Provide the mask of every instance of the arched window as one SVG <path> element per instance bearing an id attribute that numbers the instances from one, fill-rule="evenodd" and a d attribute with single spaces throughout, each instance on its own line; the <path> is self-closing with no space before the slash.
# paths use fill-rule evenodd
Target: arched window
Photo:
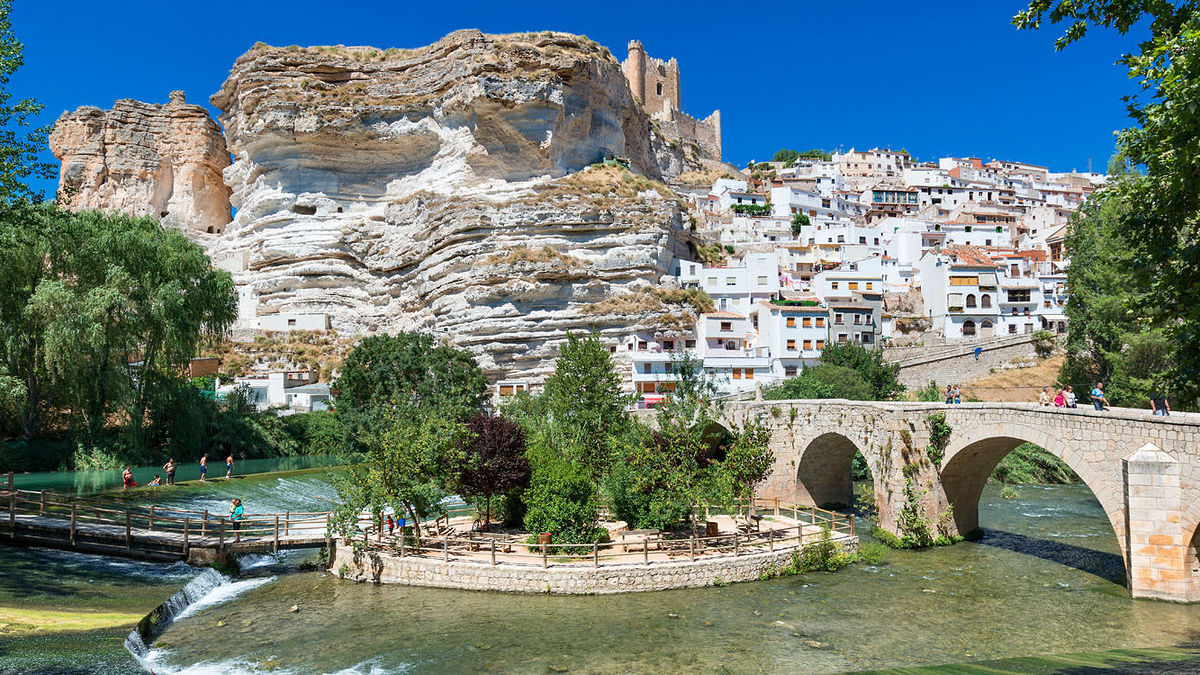
<path id="1" fill-rule="evenodd" d="M 972 337 L 976 335 L 976 326 L 973 320 L 968 320 L 963 323 L 962 328 L 962 335 L 965 337 Z"/>
<path id="2" fill-rule="evenodd" d="M 988 308 L 992 307 L 992 303 L 991 298 L 989 294 L 982 294 L 980 301 L 980 306 L 984 308 Z"/>
<path id="3" fill-rule="evenodd" d="M 966 301 L 965 306 L 969 308 L 973 308 L 977 306 L 977 302 L 975 294 L 968 294 L 966 297 Z"/>

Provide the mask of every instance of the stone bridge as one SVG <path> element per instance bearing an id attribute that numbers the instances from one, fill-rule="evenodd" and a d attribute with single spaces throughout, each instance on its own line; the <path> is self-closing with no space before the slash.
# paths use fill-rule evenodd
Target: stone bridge
<path id="1" fill-rule="evenodd" d="M 1091 490 L 1109 518 L 1124 556 L 1132 596 L 1200 602 L 1200 563 L 1197 559 L 1200 518 L 1200 413 L 1155 417 L 1145 410 L 1121 409 L 1099 412 L 1089 409 L 1057 409 L 1022 403 L 972 403 L 957 405 L 919 403 L 826 400 L 818 401 L 749 401 L 730 403 L 725 412 L 726 422 L 737 424 L 755 416 L 771 423 L 775 465 L 759 495 L 815 504 L 852 504 L 851 461 L 860 451 L 871 468 L 881 528 L 903 535 L 898 516 L 907 502 L 916 502 L 933 535 L 965 535 L 978 526 L 978 506 L 982 490 L 998 461 L 1025 441 L 1041 446 L 1068 464 Z M 951 431 L 939 452 L 930 450 L 930 416 L 942 412 Z"/>

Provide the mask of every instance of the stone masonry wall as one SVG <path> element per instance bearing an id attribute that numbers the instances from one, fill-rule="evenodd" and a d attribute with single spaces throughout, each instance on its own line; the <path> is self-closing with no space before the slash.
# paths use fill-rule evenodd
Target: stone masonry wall
<path id="1" fill-rule="evenodd" d="M 435 559 L 369 551 L 356 554 L 353 548 L 339 541 L 332 556 L 329 571 L 353 580 L 456 589 L 528 593 L 581 594 L 610 594 L 712 586 L 718 580 L 722 582 L 749 581 L 789 564 L 793 549 L 743 555 L 708 558 L 695 561 L 654 562 L 649 565 L 612 565 L 595 568 L 583 566 L 552 566 L 544 569 L 536 565 L 497 564 L 459 560 L 444 561 Z M 835 535 L 835 540 L 847 551 L 857 551 L 858 542 L 844 535 Z"/>
<path id="2" fill-rule="evenodd" d="M 1036 360 L 1031 336 L 1022 336 L 1014 340 L 1006 339 L 992 342 L 968 343 L 952 348 L 941 347 L 933 354 L 927 357 L 909 355 L 898 361 L 901 366 L 899 381 L 910 389 L 920 388 L 935 380 L 940 385 L 964 382 L 987 375 L 993 370 L 1014 362 L 1032 362 Z M 977 360 L 974 354 L 976 347 L 984 349 Z"/>

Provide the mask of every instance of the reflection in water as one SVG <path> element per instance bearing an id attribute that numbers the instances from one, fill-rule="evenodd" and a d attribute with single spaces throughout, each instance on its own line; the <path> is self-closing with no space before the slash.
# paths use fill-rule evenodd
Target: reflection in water
<path id="1" fill-rule="evenodd" d="M 937 664 L 1031 655 L 1181 644 L 1200 626 L 1200 607 L 1130 600 L 1125 593 L 1117 543 L 1108 520 L 1088 490 L 1081 486 L 1043 487 L 1020 487 L 1018 499 L 1001 500 L 995 488 L 985 490 L 980 513 L 982 525 L 993 531 L 983 542 L 917 552 L 891 552 L 884 564 L 726 587 L 599 598 L 495 594 L 350 583 L 319 573 L 291 574 L 249 591 L 231 603 L 195 613 L 168 629 L 161 639 L 170 646 L 155 653 L 155 664 L 165 670 L 239 672 L 262 666 L 298 672 L 411 672 L 513 671 L 638 672 L 817 672 Z M 220 637 L 219 646 L 198 636 Z"/>

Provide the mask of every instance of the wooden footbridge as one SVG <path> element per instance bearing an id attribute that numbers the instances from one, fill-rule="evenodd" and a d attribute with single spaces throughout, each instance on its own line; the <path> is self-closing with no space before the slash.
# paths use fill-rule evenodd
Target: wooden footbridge
<path id="1" fill-rule="evenodd" d="M 90 501 L 50 492 L 14 489 L 10 473 L 6 487 L 0 491 L 0 542 L 159 561 L 179 560 L 205 562 L 222 553 L 269 553 L 287 549 L 323 547 L 328 544 L 330 512 L 249 514 L 236 524 L 225 514 L 215 515 L 209 512 L 158 506 L 127 507 L 111 502 Z"/>

